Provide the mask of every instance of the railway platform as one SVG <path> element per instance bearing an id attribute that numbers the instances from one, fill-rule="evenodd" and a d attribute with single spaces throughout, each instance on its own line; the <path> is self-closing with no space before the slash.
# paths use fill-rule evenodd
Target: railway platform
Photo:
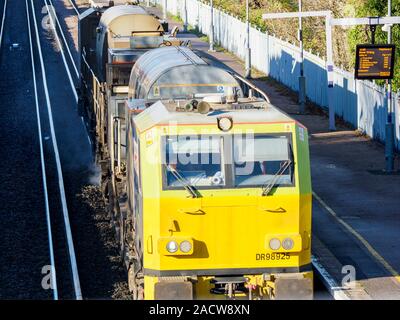
<path id="1" fill-rule="evenodd" d="M 313 249 L 314 267 L 336 299 L 400 299 L 400 244 L 397 240 L 400 233 L 400 175 L 385 175 L 382 170 L 385 166 L 384 146 L 343 123 L 339 118 L 336 122 L 337 130 L 333 132 L 329 131 L 328 118 L 320 108 L 309 105 L 305 116 L 298 113 L 297 95 L 254 69 L 252 81 L 268 94 L 272 103 L 289 114 L 307 127 L 310 134 L 310 145 L 313 191 Z M 243 76 L 245 74 L 244 63 L 221 49 L 209 53 L 209 44 L 193 33 L 180 33 L 180 37 L 191 41 L 193 49 L 208 62 L 229 68 Z M 170 29 L 176 25 L 183 31 L 183 25 L 170 17 L 169 21 Z M 150 7 L 149 11 L 162 17 L 160 8 Z M 399 169 L 399 159 L 396 158 L 396 169 Z"/>

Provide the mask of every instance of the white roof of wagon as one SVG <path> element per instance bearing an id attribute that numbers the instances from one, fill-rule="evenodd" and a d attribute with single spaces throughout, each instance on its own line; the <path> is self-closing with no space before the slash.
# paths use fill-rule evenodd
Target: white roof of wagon
<path id="1" fill-rule="evenodd" d="M 143 81 L 151 82 L 160 77 L 165 71 L 175 67 L 189 65 L 206 65 L 208 64 L 187 47 L 177 47 L 171 46 L 169 47 L 163 47 L 152 50 L 141 56 L 137 61 L 132 70 L 132 76 L 134 73 L 141 83 L 145 86 L 147 85 Z"/>
<path id="2" fill-rule="evenodd" d="M 107 9 L 102 15 L 100 21 L 100 25 L 104 34 L 108 30 L 113 36 L 120 37 L 130 37 L 134 33 L 138 34 L 151 32 L 158 33 L 163 32 L 163 29 L 159 21 L 145 10 L 139 6 L 127 5 L 118 5 Z"/>
<path id="3" fill-rule="evenodd" d="M 210 83 L 228 82 L 233 84 L 239 86 L 236 81 L 228 72 L 223 69 L 208 65 L 207 63 L 187 47 L 181 47 L 169 46 L 155 49 L 147 52 L 139 58 L 133 67 L 131 73 L 129 87 L 130 92 L 129 97 L 133 96 L 133 91 L 137 83 L 147 92 L 149 92 L 153 84 L 163 76 L 172 84 L 180 84 L 182 81 L 186 83 L 200 83 L 204 77 Z"/>
<path id="4" fill-rule="evenodd" d="M 128 15 L 148 15 L 148 14 L 142 7 L 129 5 L 118 5 L 109 8 L 105 10 L 101 18 L 100 23 L 101 24 L 107 26 L 115 19 L 121 16 Z"/>

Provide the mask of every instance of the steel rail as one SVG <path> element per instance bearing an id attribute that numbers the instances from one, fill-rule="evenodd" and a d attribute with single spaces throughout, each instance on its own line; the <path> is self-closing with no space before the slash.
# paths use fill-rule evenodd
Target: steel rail
<path id="1" fill-rule="evenodd" d="M 57 25 L 58 26 L 61 33 L 62 38 L 66 48 L 71 61 L 73 65 L 76 76 L 79 80 L 79 73 L 74 59 L 72 55 L 71 51 L 69 47 L 62 28 L 57 15 L 56 10 L 53 4 L 52 0 L 48 0 L 51 8 L 53 9 L 53 12 Z M 55 33 L 57 33 L 56 28 L 53 20 L 53 28 Z M 49 12 L 51 18 L 53 17 Z M 46 3 L 47 0 L 45 0 Z M 47 8 L 47 3 L 46 6 Z"/>
<path id="2" fill-rule="evenodd" d="M 71 229 L 69 218 L 64 184 L 62 171 L 60 158 L 54 125 L 52 109 L 47 82 L 46 71 L 41 47 L 40 38 L 37 21 L 35 13 L 34 1 L 31 0 L 31 4 L 33 17 L 40 63 L 43 86 L 44 90 L 50 129 L 53 148 L 56 164 L 58 179 L 58 183 L 61 200 L 62 210 L 68 250 L 73 282 L 74 292 L 76 300 L 82 300 L 82 296 L 79 277 L 77 264 Z"/>
<path id="3" fill-rule="evenodd" d="M 4 26 L 6 14 L 7 2 L 7 0 L 5 0 L 4 6 L 3 9 L 3 13 L 1 25 L 0 30 L 0 49 L 1 47 L 3 35 Z"/>
<path id="4" fill-rule="evenodd" d="M 36 110 L 38 131 L 39 138 L 40 154 L 41 161 L 42 179 L 45 201 L 45 207 L 47 227 L 48 238 L 49 244 L 49 251 L 51 267 L 51 287 L 53 291 L 53 299 L 58 301 L 58 292 L 55 263 L 53 242 L 49 204 L 47 185 L 46 173 L 44 153 L 42 134 L 41 124 L 41 120 L 39 108 L 38 95 L 35 64 L 34 58 L 32 36 L 32 32 L 30 22 L 28 0 L 26 0 L 26 11 L 27 19 L 30 50 L 32 68 Z"/>
<path id="5" fill-rule="evenodd" d="M 60 30 L 66 49 L 67 47 L 68 54 L 73 65 L 75 72 L 76 76 L 79 81 L 80 77 L 81 79 L 79 71 L 77 69 L 75 61 L 72 55 L 66 39 L 62 28 L 60 23 L 54 6 L 52 0 L 44 0 L 45 2 L 46 8 L 49 14 L 50 14 L 50 18 L 53 28 L 55 35 L 57 38 L 63 58 L 64 63 L 68 76 L 69 74 L 71 88 L 74 94 L 76 102 L 78 102 L 79 97 L 77 91 L 73 82 L 71 78 L 70 77 L 70 71 L 68 65 L 65 60 L 65 57 L 63 53 L 63 49 L 60 42 L 54 22 L 52 18 L 52 16 L 49 11 L 49 7 L 51 7 L 58 26 Z M 92 145 L 92 141 L 91 140 L 85 124 L 84 121 L 83 117 L 81 117 L 82 123 L 85 129 L 87 136 L 89 144 Z M 47 1 L 49 1 L 50 5 L 48 5 Z"/>
<path id="6" fill-rule="evenodd" d="M 57 44 L 59 46 L 61 55 L 62 55 L 62 59 L 67 73 L 69 80 L 75 99 L 76 103 L 78 100 L 78 96 L 76 91 L 74 82 L 71 75 L 65 56 L 62 44 L 58 35 L 55 24 L 53 20 L 52 14 L 51 14 L 49 9 L 49 5 L 47 2 L 47 0 L 43 0 L 44 3 L 49 14 L 51 24 L 53 28 Z M 79 73 L 78 75 L 78 80 L 79 78 Z M 55 15 L 55 10 L 54 13 Z"/>

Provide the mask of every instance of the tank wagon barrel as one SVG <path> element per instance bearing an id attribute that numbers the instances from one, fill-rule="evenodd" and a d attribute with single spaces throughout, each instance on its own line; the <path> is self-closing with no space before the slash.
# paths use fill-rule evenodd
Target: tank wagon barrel
<path id="1" fill-rule="evenodd" d="M 127 95 L 130 72 L 132 67 L 139 57 L 149 50 L 165 45 L 181 45 L 181 41 L 166 33 L 161 22 L 155 16 L 148 14 L 141 6 L 125 5 L 118 5 L 107 8 L 100 6 L 94 6 L 88 9 L 79 16 L 79 47 L 81 59 L 81 78 L 79 108 L 81 115 L 85 115 L 96 141 L 96 154 L 102 158 L 108 158 L 108 150 L 106 132 L 110 129 L 106 128 L 113 125 L 109 120 L 109 112 L 114 112 L 123 105 Z"/>

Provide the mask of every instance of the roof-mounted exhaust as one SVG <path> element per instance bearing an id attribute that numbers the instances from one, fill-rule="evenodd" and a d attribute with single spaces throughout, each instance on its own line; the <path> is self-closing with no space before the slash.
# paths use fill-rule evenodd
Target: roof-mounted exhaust
<path id="1" fill-rule="evenodd" d="M 200 113 L 201 114 L 206 114 L 210 111 L 211 107 L 209 103 L 205 101 L 198 102 L 198 101 L 194 99 L 185 105 L 185 111 L 190 112 L 196 111 Z"/>

